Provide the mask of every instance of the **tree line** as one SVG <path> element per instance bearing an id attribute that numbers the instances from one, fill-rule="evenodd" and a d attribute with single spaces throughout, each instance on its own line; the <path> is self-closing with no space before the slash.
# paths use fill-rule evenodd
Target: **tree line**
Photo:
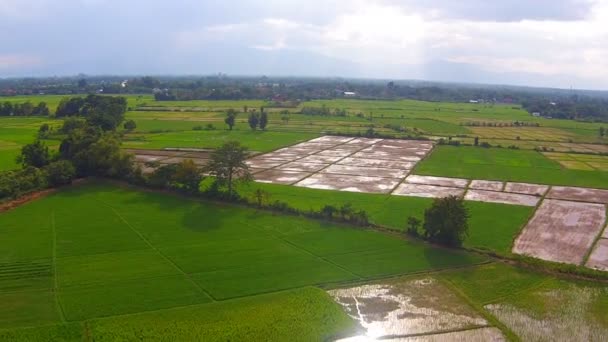
<path id="1" fill-rule="evenodd" d="M 48 116 L 50 112 L 46 102 L 40 102 L 36 105 L 29 101 L 21 103 L 14 103 L 7 101 L 3 102 L 5 103 L 0 103 L 0 116 Z"/>

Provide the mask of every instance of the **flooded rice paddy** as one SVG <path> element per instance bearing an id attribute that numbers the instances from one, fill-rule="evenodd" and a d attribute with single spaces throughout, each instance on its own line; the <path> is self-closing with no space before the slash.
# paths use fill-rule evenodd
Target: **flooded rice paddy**
<path id="1" fill-rule="evenodd" d="M 379 339 L 395 341 L 476 340 L 503 340 L 502 333 L 494 329 L 487 330 L 489 323 L 455 294 L 434 278 L 422 278 L 420 279 L 403 279 L 390 281 L 383 283 L 366 285 L 329 291 L 329 293 L 361 327 L 361 333 L 355 336 L 349 337 L 340 341 L 367 341 Z"/>

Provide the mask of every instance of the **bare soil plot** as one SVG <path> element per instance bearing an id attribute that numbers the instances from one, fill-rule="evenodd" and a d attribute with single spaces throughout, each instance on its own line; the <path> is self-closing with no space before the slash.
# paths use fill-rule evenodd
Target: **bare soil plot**
<path id="1" fill-rule="evenodd" d="M 596 244 L 586 264 L 587 267 L 593 268 L 605 271 L 608 271 L 608 239 L 600 239 Z"/>
<path id="2" fill-rule="evenodd" d="M 337 145 L 338 144 L 332 143 L 321 143 L 309 142 L 306 142 L 295 145 L 294 146 L 294 147 L 306 149 L 315 149 L 319 151 L 331 148 Z"/>
<path id="3" fill-rule="evenodd" d="M 406 178 L 406 183 L 417 184 L 432 185 L 441 186 L 462 188 L 466 188 L 469 181 L 465 179 L 451 178 L 441 177 L 427 176 L 411 175 Z"/>
<path id="4" fill-rule="evenodd" d="M 301 171 L 314 173 L 330 165 L 329 164 L 309 163 L 307 163 L 298 161 L 294 161 L 277 167 L 277 169 L 291 171 Z"/>
<path id="5" fill-rule="evenodd" d="M 321 151 L 313 155 L 318 156 L 316 155 L 325 156 L 344 157 L 346 157 L 353 153 L 353 151 L 344 150 L 338 149 L 331 149 L 327 150 Z"/>
<path id="6" fill-rule="evenodd" d="M 306 172 L 292 171 L 281 170 L 275 169 L 267 170 L 255 174 L 254 179 L 259 182 L 282 184 L 290 185 L 299 181 L 306 177 L 310 176 L 310 173 Z"/>
<path id="7" fill-rule="evenodd" d="M 569 187 L 557 186 L 553 186 L 547 195 L 548 198 L 577 201 L 597 203 L 608 203 L 608 190 L 593 189 L 589 188 Z"/>
<path id="8" fill-rule="evenodd" d="M 357 144 L 364 144 L 368 145 L 377 143 L 383 140 L 383 139 L 362 138 L 361 138 L 356 138 L 354 139 L 349 141 L 346 145 Z"/>
<path id="9" fill-rule="evenodd" d="M 450 196 L 461 196 L 464 194 L 465 190 L 461 188 L 448 187 L 431 185 L 415 184 L 403 183 L 392 192 L 393 195 L 408 196 L 419 197 L 436 198 L 440 198 Z"/>
<path id="10" fill-rule="evenodd" d="M 277 152 L 274 152 L 266 154 L 256 157 L 251 159 L 273 159 L 280 160 L 289 161 L 307 156 L 308 154 L 287 153 L 283 152 L 281 153 Z"/>
<path id="11" fill-rule="evenodd" d="M 380 340 L 388 337 L 442 333 L 461 329 L 488 326 L 488 322 L 457 296 L 436 280 L 432 278 L 396 280 L 381 283 L 328 291 L 335 301 L 344 307 L 345 311 L 365 329 L 365 333 L 359 336 L 352 337 L 351 340 Z"/>
<path id="12" fill-rule="evenodd" d="M 285 163 L 286 163 L 286 161 L 282 161 L 270 159 L 250 159 L 246 161 L 247 165 L 252 168 L 262 168 L 266 169 L 276 167 Z"/>
<path id="13" fill-rule="evenodd" d="M 188 152 L 183 151 L 177 151 L 157 150 L 135 149 L 125 149 L 126 152 L 131 153 L 138 155 L 142 155 L 163 156 L 168 156 L 166 157 L 179 156 Z"/>
<path id="14" fill-rule="evenodd" d="M 361 151 L 354 154 L 349 157 L 368 159 L 392 160 L 400 161 L 404 161 L 417 162 L 421 160 L 421 156 L 395 155 L 397 154 L 382 151 L 370 152 L 365 152 Z"/>
<path id="15" fill-rule="evenodd" d="M 509 193 L 492 191 L 469 189 L 465 196 L 465 200 L 507 204 L 516 205 L 529 206 L 533 207 L 537 205 L 540 199 L 539 197 L 534 196 L 530 195 Z"/>
<path id="16" fill-rule="evenodd" d="M 515 193 L 526 194 L 530 195 L 543 196 L 549 188 L 549 186 L 545 185 L 532 184 L 528 183 L 521 183 L 507 182 L 505 188 L 505 192 Z"/>
<path id="17" fill-rule="evenodd" d="M 514 253 L 527 255 L 551 261 L 582 265 L 584 257 L 601 231 L 605 221 L 605 205 L 546 199 L 541 205 L 516 240 L 513 249 Z"/>
<path id="18" fill-rule="evenodd" d="M 297 145 L 296 146 L 284 148 L 266 154 L 286 154 L 302 156 L 315 153 L 319 151 L 318 149 L 312 149 L 308 148 L 296 147 Z"/>
<path id="19" fill-rule="evenodd" d="M 316 155 L 311 155 L 298 160 L 298 161 L 308 163 L 333 163 L 343 158 L 344 157 L 336 156 Z"/>
<path id="20" fill-rule="evenodd" d="M 472 180 L 469 186 L 470 189 L 482 190 L 497 191 L 502 191 L 504 184 L 503 182 L 497 181 L 476 180 Z"/>
<path id="21" fill-rule="evenodd" d="M 136 162 L 140 162 L 144 163 L 151 162 L 157 162 L 161 160 L 169 158 L 166 156 L 144 155 L 135 155 L 135 157 L 134 157 Z"/>
<path id="22" fill-rule="evenodd" d="M 337 162 L 337 164 L 344 165 L 366 167 L 373 167 L 388 168 L 406 170 L 411 170 L 415 166 L 415 162 L 407 162 L 397 161 L 383 160 L 373 159 L 357 158 L 349 157 L 344 159 Z"/>
<path id="23" fill-rule="evenodd" d="M 377 168 L 369 167 L 365 167 L 351 166 L 334 164 L 321 171 L 324 173 L 341 174 L 345 175 L 366 176 L 370 176 L 390 178 L 402 178 L 407 175 L 407 171 L 394 169 Z"/>
<path id="24" fill-rule="evenodd" d="M 399 179 L 395 179 L 376 177 L 370 177 L 321 173 L 317 173 L 295 184 L 296 186 L 320 189 L 324 189 L 344 191 L 378 193 L 388 193 L 399 183 Z"/>
<path id="25" fill-rule="evenodd" d="M 330 136 L 323 136 L 321 137 L 315 138 L 308 141 L 309 142 L 322 143 L 339 144 L 348 142 L 353 140 L 354 138 L 350 137 Z"/>
<path id="26" fill-rule="evenodd" d="M 207 164 L 208 163 L 208 159 L 200 159 L 181 157 L 174 157 L 172 158 L 164 159 L 159 162 L 162 164 L 177 164 L 182 162 L 186 160 L 191 160 L 197 165 L 202 166 Z"/>
<path id="27" fill-rule="evenodd" d="M 201 151 L 199 152 L 188 152 L 182 155 L 184 157 L 189 158 L 208 159 L 210 158 L 211 153 L 207 151 Z"/>

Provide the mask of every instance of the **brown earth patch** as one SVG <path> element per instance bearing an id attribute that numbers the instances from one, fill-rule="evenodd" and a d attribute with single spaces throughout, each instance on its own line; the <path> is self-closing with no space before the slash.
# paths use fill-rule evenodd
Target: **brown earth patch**
<path id="1" fill-rule="evenodd" d="M 504 183 L 499 181 L 476 180 L 472 180 L 469 186 L 470 189 L 482 190 L 497 191 L 502 191 L 502 190 Z"/>
<path id="2" fill-rule="evenodd" d="M 349 157 L 344 159 L 337 162 L 337 164 L 344 165 L 366 167 L 375 167 L 396 169 L 407 170 L 411 170 L 415 166 L 415 162 L 406 162 L 386 160 L 355 158 Z"/>
<path id="3" fill-rule="evenodd" d="M 393 195 L 406 196 L 420 197 L 435 198 L 439 198 L 451 196 L 462 196 L 465 190 L 461 188 L 448 187 L 431 185 L 415 184 L 403 183 L 392 192 Z"/>
<path id="4" fill-rule="evenodd" d="M 329 166 L 329 164 L 307 163 L 298 161 L 294 161 L 277 167 L 277 169 L 285 170 L 290 171 L 298 171 L 313 172 L 317 172 L 322 169 L 328 166 Z"/>
<path id="5" fill-rule="evenodd" d="M 462 188 L 466 188 L 469 181 L 465 179 L 441 177 L 427 176 L 411 175 L 406 178 L 406 183 L 417 184 L 432 185 L 441 186 Z"/>
<path id="6" fill-rule="evenodd" d="M 537 205 L 540 199 L 540 198 L 535 196 L 522 194 L 517 194 L 483 190 L 469 189 L 465 196 L 465 200 L 477 201 L 493 203 L 498 203 L 516 205 L 529 206 L 533 207 Z"/>
<path id="7" fill-rule="evenodd" d="M 549 188 L 549 186 L 536 184 L 524 183 L 507 182 L 505 188 L 505 192 L 525 194 L 539 196 L 543 196 Z"/>
<path id="8" fill-rule="evenodd" d="M 608 271 L 608 239 L 601 239 L 597 241 L 597 242 L 586 264 L 587 267 L 593 268 L 605 271 Z"/>
<path id="9" fill-rule="evenodd" d="M 254 179 L 259 182 L 262 182 L 289 185 L 295 183 L 304 178 L 309 176 L 311 174 L 306 172 L 292 171 L 281 170 L 275 169 L 267 170 L 255 174 Z"/>
<path id="10" fill-rule="evenodd" d="M 295 184 L 296 186 L 321 189 L 358 192 L 381 193 L 388 193 L 399 183 L 399 179 L 395 179 L 376 177 L 370 177 L 343 175 L 324 173 L 317 173 Z"/>
<path id="11" fill-rule="evenodd" d="M 5 202 L 0 202 L 0 212 L 5 212 L 25 204 L 47 196 L 52 193 L 56 191 L 56 189 L 45 189 L 47 190 L 38 191 L 27 194 L 20 197 L 16 199 Z"/>
<path id="12" fill-rule="evenodd" d="M 533 217 L 516 240 L 513 249 L 514 253 L 527 255 L 546 260 L 580 265 L 595 239 L 602 230 L 605 219 L 605 213 L 606 209 L 604 205 L 557 200 L 545 199 Z"/>
<path id="13" fill-rule="evenodd" d="M 548 198 L 552 198 L 557 199 L 579 201 L 586 202 L 601 203 L 608 204 L 608 190 L 595 189 L 589 188 L 569 187 L 557 186 L 553 186 L 547 195 Z"/>
<path id="14" fill-rule="evenodd" d="M 407 171 L 392 169 L 353 166 L 341 165 L 334 164 L 321 171 L 324 173 L 327 173 L 349 175 L 372 177 L 398 178 L 402 178 L 407 175 Z"/>

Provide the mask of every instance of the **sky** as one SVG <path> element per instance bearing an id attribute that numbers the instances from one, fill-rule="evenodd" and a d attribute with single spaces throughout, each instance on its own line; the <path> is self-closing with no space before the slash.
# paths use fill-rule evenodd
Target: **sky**
<path id="1" fill-rule="evenodd" d="M 113 74 L 144 75 L 214 74 L 220 72 L 232 75 L 303 76 L 406 79 L 608 90 L 608 0 L 250 0 L 0 0 L 0 77 L 71 75 L 82 73 L 93 75 Z"/>

